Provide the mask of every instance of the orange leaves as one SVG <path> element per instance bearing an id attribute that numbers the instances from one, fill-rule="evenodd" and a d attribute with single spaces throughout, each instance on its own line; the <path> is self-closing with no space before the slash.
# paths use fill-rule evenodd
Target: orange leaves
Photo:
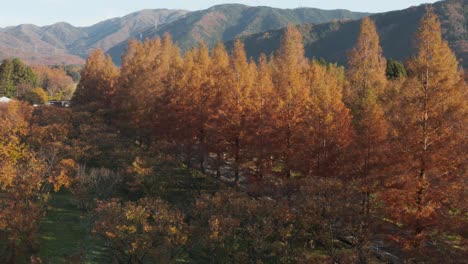
<path id="1" fill-rule="evenodd" d="M 131 167 L 129 168 L 129 172 L 132 173 L 136 174 L 140 176 L 147 176 L 151 174 L 152 172 L 152 171 L 151 167 L 147 165 L 148 162 L 143 159 L 139 157 L 136 157 L 134 162 L 133 162 Z"/>
<path id="2" fill-rule="evenodd" d="M 310 99 L 308 115 L 305 117 L 307 126 L 304 137 L 307 146 L 303 151 L 305 159 L 311 162 L 302 170 L 311 171 L 313 175 L 322 176 L 338 176 L 343 169 L 343 164 L 337 164 L 336 160 L 341 159 L 352 139 L 351 115 L 349 110 L 344 104 L 342 100 L 343 94 L 343 69 L 332 65 L 322 65 L 313 60 L 308 71 L 308 75 L 311 98 Z"/>
<path id="3" fill-rule="evenodd" d="M 72 78 L 68 76 L 63 69 L 49 67 L 47 66 L 34 66 L 33 70 L 37 77 L 37 82 L 40 87 L 47 91 L 48 95 L 51 100 L 69 100 L 73 93 L 74 87 L 74 83 Z"/>
<path id="4" fill-rule="evenodd" d="M 28 242 L 36 232 L 40 218 L 42 217 L 45 210 L 44 204 L 47 199 L 47 194 L 40 192 L 45 184 L 43 176 L 46 172 L 46 166 L 23 142 L 28 132 L 30 115 L 30 111 L 23 111 L 27 107 L 16 102 L 12 102 L 6 107 L 0 107 L 0 113 L 2 126 L 0 126 L 0 223 L 0 231 L 6 236 L 8 243 L 13 242 L 19 244 Z"/>
<path id="5" fill-rule="evenodd" d="M 72 181 L 72 177 L 75 175 L 77 170 L 78 170 L 78 166 L 74 160 L 70 159 L 65 159 L 61 161 L 60 161 L 58 165 L 54 168 L 53 169 L 51 174 L 52 174 L 49 178 L 49 182 L 52 183 L 55 191 L 59 191 L 61 187 L 65 187 L 66 188 L 70 187 Z"/>
<path id="6" fill-rule="evenodd" d="M 358 93 L 358 95 L 364 95 L 368 90 L 372 90 L 377 95 L 381 93 L 386 83 L 386 60 L 383 56 L 382 50 L 380 46 L 380 41 L 375 24 L 368 16 L 362 20 L 360 34 L 357 43 L 353 50 L 349 53 L 348 64 L 349 69 L 347 73 L 350 84 L 349 89 Z M 356 94 L 350 93 L 352 100 L 359 100 L 359 96 L 356 98 Z"/>
<path id="7" fill-rule="evenodd" d="M 214 195 L 204 195 L 197 200 L 196 205 L 197 208 L 195 221 L 199 221 L 196 226 L 201 228 L 200 232 L 207 235 L 203 235 L 203 241 L 208 246 L 209 252 L 216 252 L 216 255 L 211 256 L 212 259 L 223 259 L 228 256 L 238 263 L 249 260 L 256 259 L 264 261 L 272 257 L 270 254 L 277 256 L 281 256 L 289 253 L 289 243 L 293 240 L 297 230 L 294 222 L 297 218 L 297 216 L 286 203 L 263 197 L 256 199 L 244 193 L 231 190 L 225 190 Z M 192 242 L 200 244 L 199 240 Z"/>
<path id="8" fill-rule="evenodd" d="M 104 54 L 102 50 L 95 50 L 90 55 L 81 74 L 81 79 L 72 98 L 72 102 L 79 105 L 96 104 L 98 109 L 109 109 L 111 105 L 111 97 L 115 93 L 119 72 L 113 63 L 111 57 Z M 92 106 L 91 110 L 96 107 L 96 106 Z"/>
<path id="9" fill-rule="evenodd" d="M 116 200 L 108 202 L 101 202 L 96 209 L 96 221 L 94 225 L 93 232 L 102 237 L 109 243 L 110 248 L 118 258 L 126 260 L 130 258 L 136 261 L 143 261 L 146 256 L 151 256 L 157 259 L 162 260 L 172 257 L 173 251 L 177 248 L 185 244 L 187 239 L 186 226 L 183 220 L 183 215 L 177 211 L 170 209 L 167 204 L 160 200 L 148 199 L 142 199 L 135 203 L 129 202 L 123 204 Z"/>
<path id="10" fill-rule="evenodd" d="M 381 197 L 387 204 L 387 211 L 394 221 L 401 223 L 404 230 L 410 232 L 411 237 L 402 235 L 399 239 L 407 245 L 411 245 L 412 253 L 422 255 L 427 245 L 427 241 L 441 239 L 440 235 L 444 233 L 461 232 L 452 226 L 461 227 L 460 222 L 467 220 L 459 215 L 451 213 L 464 207 L 458 202 L 466 199 L 466 194 L 459 188 L 453 186 L 466 186 L 466 164 L 466 132 L 464 128 L 467 122 L 466 96 L 457 70 L 457 60 L 448 46 L 442 39 L 440 24 L 433 10 L 428 10 L 421 22 L 417 37 L 416 55 L 408 63 L 409 75 L 402 87 L 390 117 L 395 131 L 392 138 L 395 149 L 394 157 L 396 166 L 388 181 L 387 190 L 383 190 Z"/>
<path id="11" fill-rule="evenodd" d="M 52 186 L 57 192 L 62 186 L 70 187 L 70 178 L 74 173 L 76 166 L 73 160 L 67 159 L 63 160 L 59 152 L 64 150 L 64 142 L 67 138 L 69 131 L 59 121 L 53 126 L 44 126 L 52 120 L 44 120 L 37 116 L 31 117 L 31 107 L 13 101 L 7 105 L 0 105 L 0 231 L 3 235 L 2 244 L 7 246 L 22 247 L 33 243 L 39 223 L 45 212 L 50 190 Z M 57 116 L 48 114 L 47 119 L 53 119 Z M 59 116 L 58 120 L 62 120 L 63 116 Z M 36 124 L 32 124 L 32 118 Z"/>

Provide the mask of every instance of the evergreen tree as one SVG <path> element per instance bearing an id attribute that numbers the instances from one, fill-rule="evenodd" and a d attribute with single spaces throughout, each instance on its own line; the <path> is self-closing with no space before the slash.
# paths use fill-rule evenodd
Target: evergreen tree
<path id="1" fill-rule="evenodd" d="M 8 59 L 5 59 L 0 66 L 0 95 L 4 96 L 13 97 L 14 95 L 14 91 L 15 89 L 13 80 L 14 72 L 14 67 L 12 61 Z"/>
<path id="2" fill-rule="evenodd" d="M 16 58 L 12 60 L 13 68 L 13 77 L 12 75 L 13 84 L 16 86 L 20 84 L 24 84 L 25 83 L 30 85 L 33 86 L 36 84 L 36 77 L 32 69 L 23 63 L 20 59 Z"/>
<path id="3" fill-rule="evenodd" d="M 388 80 L 396 80 L 407 77 L 407 73 L 405 68 L 403 64 L 397 60 L 389 59 L 387 62 L 386 75 Z"/>

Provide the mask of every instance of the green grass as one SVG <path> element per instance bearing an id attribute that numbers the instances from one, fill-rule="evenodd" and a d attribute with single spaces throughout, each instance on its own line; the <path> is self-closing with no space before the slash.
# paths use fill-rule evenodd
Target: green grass
<path id="1" fill-rule="evenodd" d="M 72 196 L 67 193 L 53 194 L 49 202 L 49 209 L 46 216 L 41 222 L 39 231 L 40 241 L 40 250 L 38 256 L 42 259 L 44 263 L 56 264 L 65 263 L 108 263 L 109 261 L 106 257 L 102 242 L 93 237 L 90 231 L 91 228 L 89 220 L 85 213 L 77 209 L 73 202 Z"/>

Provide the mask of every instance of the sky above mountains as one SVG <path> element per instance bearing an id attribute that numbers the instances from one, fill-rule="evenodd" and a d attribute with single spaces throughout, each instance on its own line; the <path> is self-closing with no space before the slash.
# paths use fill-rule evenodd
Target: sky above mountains
<path id="1" fill-rule="evenodd" d="M 397 0 L 387 1 L 365 0 L 253 0 L 202 0 L 198 1 L 176 0 L 166 1 L 168 0 L 78 0 L 0 0 L 2 6 L 0 9 L 0 27 L 22 24 L 34 24 L 42 26 L 64 21 L 72 24 L 76 26 L 88 26 L 103 20 L 124 15 L 144 9 L 155 9 L 160 8 L 194 10 L 204 9 L 215 5 L 229 3 L 239 3 L 254 6 L 261 5 L 282 8 L 311 7 L 325 9 L 346 9 L 354 11 L 373 12 L 382 12 L 401 9 L 424 3 L 432 3 L 437 1 L 429 0 Z"/>

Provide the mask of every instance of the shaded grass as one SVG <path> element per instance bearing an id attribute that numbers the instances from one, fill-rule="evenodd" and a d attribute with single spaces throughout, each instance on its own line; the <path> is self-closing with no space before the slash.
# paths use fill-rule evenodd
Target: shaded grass
<path id="1" fill-rule="evenodd" d="M 87 215 L 78 209 L 74 203 L 71 194 L 63 192 L 52 195 L 49 204 L 49 208 L 46 215 L 40 224 L 39 233 L 40 250 L 38 256 L 42 259 L 44 263 L 58 264 L 63 263 L 106 263 L 110 262 L 106 254 L 102 242 L 91 235 L 91 224 Z"/>

